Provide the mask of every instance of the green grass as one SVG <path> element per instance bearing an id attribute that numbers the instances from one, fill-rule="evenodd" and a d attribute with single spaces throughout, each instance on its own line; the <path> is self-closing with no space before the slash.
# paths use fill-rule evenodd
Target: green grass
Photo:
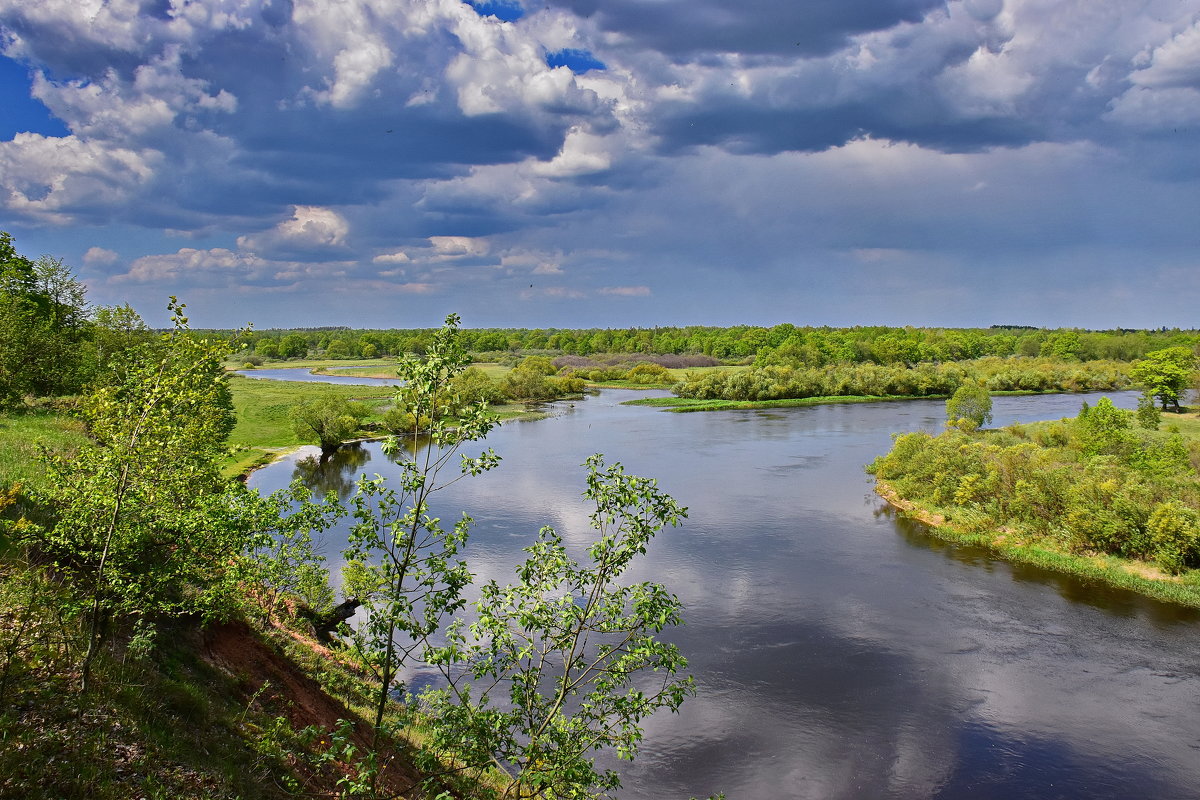
<path id="1" fill-rule="evenodd" d="M 0 415 L 0 488 L 16 483 L 38 489 L 46 480 L 38 445 L 43 445 L 53 451 L 68 455 L 86 440 L 82 423 L 66 414 L 41 411 L 25 411 Z"/>
<path id="2" fill-rule="evenodd" d="M 277 455 L 305 444 L 294 434 L 289 416 L 291 408 L 306 399 L 324 393 L 332 393 L 347 399 L 362 401 L 372 408 L 374 413 L 366 419 L 368 423 L 379 421 L 381 413 L 388 407 L 395 390 L 389 386 L 376 387 L 255 379 L 230 374 L 229 379 L 237 422 L 229 438 L 232 453 L 223 465 L 223 471 L 230 477 L 241 475 L 274 459 Z M 515 419 L 530 420 L 551 416 L 546 411 L 532 410 L 519 403 L 492 407 L 492 411 L 501 422 Z M 499 370 L 507 369 L 498 365 L 487 365 Z"/>
<path id="3" fill-rule="evenodd" d="M 231 374 L 229 380 L 237 422 L 229 438 L 233 454 L 224 466 L 225 474 L 238 475 L 269 460 L 276 454 L 303 444 L 294 434 L 289 416 L 291 408 L 307 398 L 327 393 L 364 402 L 377 411 L 382 411 L 390 401 L 394 391 L 392 387 L 374 387 L 253 379 Z"/>

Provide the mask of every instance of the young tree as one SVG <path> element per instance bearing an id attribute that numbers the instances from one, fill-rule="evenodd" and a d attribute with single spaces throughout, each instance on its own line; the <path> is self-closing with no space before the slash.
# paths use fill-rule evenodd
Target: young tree
<path id="1" fill-rule="evenodd" d="M 323 455 L 328 455 L 354 436 L 369 413 L 369 409 L 364 404 L 351 401 L 331 392 L 303 401 L 291 409 L 290 416 L 295 434 L 303 441 L 315 441 L 320 445 Z"/>
<path id="2" fill-rule="evenodd" d="M 403 358 L 397 372 L 405 383 L 397 389 L 396 404 L 412 413 L 411 449 L 395 437 L 384 443 L 385 452 L 398 458 L 401 471 L 398 488 L 388 487 L 380 477 L 361 481 L 351 507 L 355 521 L 344 556 L 353 570 L 366 618 L 353 633 L 353 642 L 377 680 L 374 726 L 378 737 L 399 670 L 463 603 L 461 593 L 471 576 L 460 554 L 468 536 L 471 519 L 465 515 L 447 530 L 429 507 L 432 494 L 466 476 L 477 475 L 496 466 L 500 460 L 490 449 L 473 458 L 459 452 L 465 444 L 484 438 L 495 424 L 485 402 L 467 402 L 451 388 L 454 380 L 471 361 L 457 341 L 458 316 L 450 315 L 428 344 L 424 358 Z"/>
<path id="3" fill-rule="evenodd" d="M 1172 347 L 1147 353 L 1146 358 L 1134 364 L 1130 373 L 1134 381 L 1142 387 L 1147 396 L 1160 400 L 1162 410 L 1167 411 L 1169 402 L 1177 413 L 1180 409 L 1180 396 L 1192 381 L 1196 370 L 1196 355 L 1187 347 Z"/>
<path id="4" fill-rule="evenodd" d="M 986 388 L 976 381 L 968 380 L 963 382 L 946 403 L 948 424 L 964 430 L 974 430 L 987 424 L 991 421 L 992 400 Z"/>
<path id="5" fill-rule="evenodd" d="M 86 398 L 82 409 L 92 443 L 70 457 L 47 456 L 53 487 L 44 498 L 57 514 L 54 526 L 33 536 L 31 542 L 49 560 L 71 596 L 69 611 L 82 619 L 89 642 L 81 662 L 83 692 L 88 690 L 91 663 L 114 621 L 145 620 L 186 613 L 216 613 L 229 598 L 230 566 L 244 547 L 244 531 L 232 515 L 218 463 L 235 419 L 221 361 L 229 351 L 224 343 L 196 338 L 189 333 L 183 305 L 171 297 L 174 330 L 131 352 L 118 378 Z"/>
<path id="6" fill-rule="evenodd" d="M 575 560 L 553 528 L 544 528 L 516 572 L 518 581 L 502 588 L 493 580 L 483 586 L 475 623 L 451 627 L 445 647 L 431 649 L 427 658 L 441 669 L 450 687 L 425 694 L 431 721 L 431 747 L 442 758 L 482 770 L 491 766 L 509 773 L 512 779 L 501 795 L 507 798 L 582 798 L 617 788 L 621 784 L 615 771 L 596 769 L 594 753 L 614 749 L 620 758 L 633 759 L 642 736 L 641 721 L 660 708 L 675 711 L 694 690 L 692 678 L 680 675 L 687 663 L 676 646 L 657 639 L 663 630 L 681 623 L 681 602 L 659 583 L 628 583 L 627 573 L 662 527 L 679 525 L 687 512 L 648 479 L 627 475 L 619 464 L 607 468 L 598 454 L 589 458 L 586 497 L 596 503 L 590 522 L 599 535 L 582 562 Z"/>

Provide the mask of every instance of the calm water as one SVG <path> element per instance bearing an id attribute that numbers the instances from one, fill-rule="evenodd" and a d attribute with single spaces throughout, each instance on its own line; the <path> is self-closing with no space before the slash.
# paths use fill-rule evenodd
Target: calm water
<path id="1" fill-rule="evenodd" d="M 399 379 L 385 378 L 374 378 L 354 376 L 313 374 L 308 368 L 293 368 L 258 368 L 251 370 L 235 370 L 237 374 L 253 379 L 274 380 L 297 382 L 307 382 L 370 386 L 396 386 L 402 383 Z M 349 369 L 353 367 L 336 367 L 332 369 Z"/>
<path id="2" fill-rule="evenodd" d="M 691 512 L 686 525 L 660 534 L 636 578 L 663 580 L 687 603 L 687 625 L 673 636 L 688 655 L 700 691 L 678 714 L 654 717 L 638 761 L 622 765 L 623 798 L 688 798 L 722 791 L 735 798 L 1180 798 L 1200 796 L 1200 616 L 1081 581 L 995 560 L 985 552 L 946 546 L 926 536 L 919 524 L 895 518 L 874 494 L 862 466 L 887 449 L 893 432 L 942 426 L 944 403 L 921 401 L 751 411 L 672 414 L 617 405 L 632 393 L 609 391 L 570 406 L 561 417 L 498 428 L 487 441 L 505 461 L 490 475 L 462 482 L 439 499 L 446 519 L 464 509 L 477 518 L 471 554 L 479 577 L 508 580 L 520 551 L 541 525 L 551 524 L 581 548 L 588 540 L 581 462 L 594 451 L 623 462 L 631 473 L 653 476 Z M 283 486 L 297 473 L 316 484 L 348 491 L 355 476 L 393 468 L 375 446 L 343 452 L 340 464 L 320 472 L 294 458 L 257 472 L 250 483 L 266 491 Z M 995 398 L 995 425 L 1075 415 L 1083 396 Z"/>

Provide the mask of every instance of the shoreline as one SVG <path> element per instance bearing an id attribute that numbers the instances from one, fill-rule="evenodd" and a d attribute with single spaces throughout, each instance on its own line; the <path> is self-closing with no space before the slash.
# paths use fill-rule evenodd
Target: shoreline
<path id="1" fill-rule="evenodd" d="M 1151 563 L 1108 555 L 1077 555 L 1026 541 L 1013 531 L 1000 527 L 991 532 L 973 533 L 960 527 L 940 513 L 901 496 L 891 484 L 876 478 L 874 492 L 891 507 L 905 517 L 923 523 L 931 536 L 949 543 L 981 547 L 1012 563 L 1028 564 L 1087 580 L 1093 580 L 1115 588 L 1131 591 L 1157 601 L 1200 610 L 1200 586 L 1166 574 Z"/>

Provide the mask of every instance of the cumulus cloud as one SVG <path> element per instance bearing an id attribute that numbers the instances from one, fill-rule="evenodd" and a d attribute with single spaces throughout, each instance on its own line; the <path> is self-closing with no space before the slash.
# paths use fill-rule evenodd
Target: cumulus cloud
<path id="1" fill-rule="evenodd" d="M 342 249 L 350 229 L 347 220 L 333 209 L 311 206 L 293 206 L 292 217 L 281 222 L 273 228 L 260 234 L 238 237 L 237 243 L 240 249 L 266 253 L 323 254 Z"/>
<path id="2" fill-rule="evenodd" d="M 1022 247 L 1051 262 L 1068 248 L 1153 246 L 1164 269 L 1190 243 L 1188 181 L 1200 176 L 1200 0 L 1144 5 L 1112 0 L 891 0 L 727 3 L 722 0 L 556 0 L 523 8 L 440 0 L 346 0 L 337 4 L 283 0 L 201 0 L 152 3 L 0 0 L 1 49 L 35 75 L 28 91 L 68 127 L 69 136 L 23 133 L 0 145 L 0 212 L 7 227 L 112 225 L 178 232 L 196 248 L 160 255 L 178 243 L 117 247 L 132 264 L 125 286 L 224 280 L 325 296 L 336 274 L 345 290 L 425 293 L 497 317 L 507 301 L 591 299 L 598 318 L 631 308 L 630 296 L 671 296 L 699 322 L 715 321 L 703 309 L 741 321 L 789 295 L 786 287 L 801 275 L 814 292 L 857 292 L 850 275 L 926 298 L 931 290 L 905 275 L 966 285 L 974 266 Z M 577 74 L 554 58 L 564 52 L 585 53 L 603 67 Z"/>
<path id="3" fill-rule="evenodd" d="M 116 282 L 154 283 L 167 284 L 178 282 L 190 284 L 205 284 L 214 281 L 224 283 L 227 279 L 238 280 L 247 280 L 261 277 L 271 269 L 270 262 L 251 254 L 238 253 L 222 248 L 203 250 L 192 248 L 182 248 L 177 253 L 143 256 L 132 261 L 128 272 L 112 279 Z"/>
<path id="4" fill-rule="evenodd" d="M 88 266 L 107 266 L 116 263 L 119 254 L 114 251 L 96 246 L 92 246 L 83 254 L 83 263 Z"/>
<path id="5" fill-rule="evenodd" d="M 0 191 L 4 207 L 14 214 L 42 223 L 63 224 L 76 219 L 104 220 L 111 209 L 129 201 L 150 182 L 162 156 L 156 152 L 104 146 L 73 135 L 64 137 L 47 137 L 34 133 L 17 133 L 10 142 L 0 142 Z"/>

